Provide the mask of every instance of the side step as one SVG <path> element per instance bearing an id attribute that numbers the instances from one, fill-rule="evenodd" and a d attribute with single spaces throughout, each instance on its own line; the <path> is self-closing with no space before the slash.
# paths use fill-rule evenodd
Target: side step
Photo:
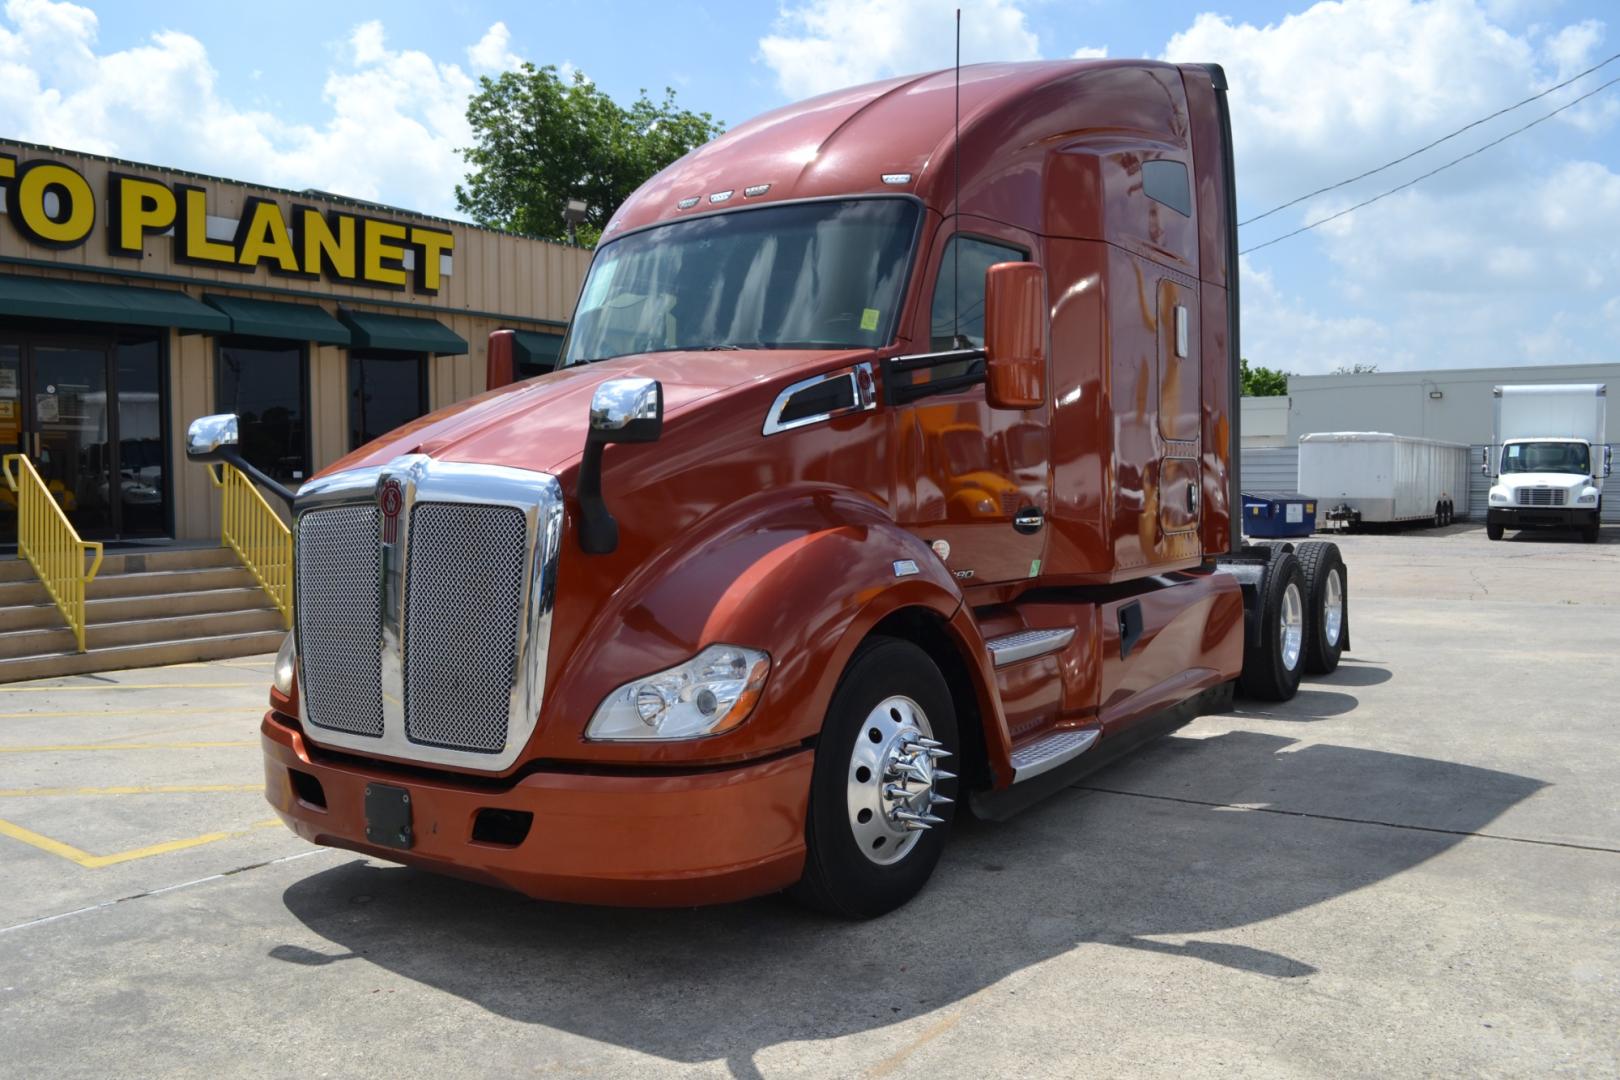
<path id="1" fill-rule="evenodd" d="M 1001 667 L 1061 650 L 1073 640 L 1076 630 L 1071 628 L 1026 630 L 991 639 L 986 643 L 995 667 Z"/>
<path id="2" fill-rule="evenodd" d="M 1020 783 L 1065 764 L 1091 748 L 1100 736 L 1100 729 L 1094 729 L 1068 730 L 1051 733 L 1014 750 L 1011 759 L 1014 772 L 1013 784 Z"/>
<path id="3" fill-rule="evenodd" d="M 1142 745 L 1174 730 L 1200 715 L 1228 712 L 1232 709 L 1235 682 L 1225 682 L 1209 688 L 1178 704 L 1143 718 L 1124 731 L 1101 742 L 1092 753 L 1079 752 L 1069 755 L 1040 773 L 1033 782 L 1012 784 L 998 790 L 977 790 L 970 792 L 967 802 L 976 818 L 993 821 L 1006 821 Z M 1031 745 L 1039 746 L 1053 737 L 1049 736 Z M 1086 734 L 1090 732 L 1067 732 L 1062 734 Z"/>

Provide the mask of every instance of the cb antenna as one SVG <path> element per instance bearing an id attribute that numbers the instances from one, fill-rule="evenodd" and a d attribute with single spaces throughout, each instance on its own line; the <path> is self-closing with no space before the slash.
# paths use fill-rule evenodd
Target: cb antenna
<path id="1" fill-rule="evenodd" d="M 966 348 L 967 344 L 960 332 L 960 296 L 959 283 L 960 245 L 957 241 L 960 227 L 960 67 L 961 43 L 961 9 L 957 8 L 955 14 L 955 95 L 953 141 L 954 190 L 953 207 L 955 218 L 950 242 L 953 255 L 953 330 L 952 347 L 956 349 Z"/>

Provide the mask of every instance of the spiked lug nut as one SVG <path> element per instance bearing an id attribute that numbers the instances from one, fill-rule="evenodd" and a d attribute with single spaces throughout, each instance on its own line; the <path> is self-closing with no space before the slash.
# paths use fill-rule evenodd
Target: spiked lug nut
<path id="1" fill-rule="evenodd" d="M 890 783 L 884 786 L 884 794 L 887 798 L 898 801 L 908 801 L 914 798 L 925 789 L 921 788 L 914 790 L 903 784 Z"/>
<path id="2" fill-rule="evenodd" d="M 927 829 L 935 825 L 944 824 L 944 819 L 930 813 L 920 813 L 904 810 L 894 810 L 891 815 L 892 819 L 903 824 L 907 829 L 912 831 Z"/>
<path id="3" fill-rule="evenodd" d="M 927 749 L 932 749 L 942 747 L 943 743 L 937 740 L 929 738 L 920 737 L 915 740 L 917 745 Z"/>
<path id="4" fill-rule="evenodd" d="M 935 770 L 934 775 L 935 782 L 941 782 L 956 779 L 957 774 L 943 770 Z"/>
<path id="5" fill-rule="evenodd" d="M 956 802 L 953 798 L 945 796 L 936 792 L 932 792 L 930 796 L 931 805 L 948 805 Z"/>
<path id="6" fill-rule="evenodd" d="M 930 757 L 936 760 L 951 756 L 951 752 L 940 747 L 931 747 L 926 750 Z"/>

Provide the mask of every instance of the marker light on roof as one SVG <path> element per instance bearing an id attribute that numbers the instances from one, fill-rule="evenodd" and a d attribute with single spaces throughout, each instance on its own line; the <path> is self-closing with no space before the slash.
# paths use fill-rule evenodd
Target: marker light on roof
<path id="1" fill-rule="evenodd" d="M 751 185 L 743 190 L 745 197 L 754 197 L 765 194 L 771 188 L 770 184 Z"/>
<path id="2" fill-rule="evenodd" d="M 689 197 L 679 201 L 677 204 L 678 209 L 687 209 L 696 205 L 699 201 L 699 197 Z"/>
<path id="3" fill-rule="evenodd" d="M 730 199 L 734 193 L 734 189 L 728 189 L 728 190 L 717 192 L 710 194 L 708 198 L 710 203 L 715 204 L 722 203 Z"/>
<path id="4" fill-rule="evenodd" d="M 903 185 L 909 183 L 913 176 L 909 173 L 891 173 L 882 175 L 882 183 L 889 185 Z"/>

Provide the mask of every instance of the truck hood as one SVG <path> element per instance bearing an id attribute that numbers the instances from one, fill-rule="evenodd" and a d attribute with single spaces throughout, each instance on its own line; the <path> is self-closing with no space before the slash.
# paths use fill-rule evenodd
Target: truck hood
<path id="1" fill-rule="evenodd" d="M 767 383 L 787 385 L 798 379 L 870 358 L 873 350 L 770 350 L 676 351 L 627 356 L 565 368 L 547 375 L 494 390 L 426 416 L 357 449 L 316 474 L 323 476 L 353 468 L 380 465 L 406 454 L 424 454 L 439 460 L 556 472 L 580 457 L 587 429 L 589 407 L 596 387 L 611 378 L 650 377 L 662 382 L 666 420 L 703 403 Z"/>
<path id="2" fill-rule="evenodd" d="M 1576 491 L 1592 484 L 1591 477 L 1583 474 L 1535 472 L 1524 472 L 1498 475 L 1494 485 L 1512 490 L 1522 487 L 1542 487 L 1561 488 L 1571 491 Z"/>

